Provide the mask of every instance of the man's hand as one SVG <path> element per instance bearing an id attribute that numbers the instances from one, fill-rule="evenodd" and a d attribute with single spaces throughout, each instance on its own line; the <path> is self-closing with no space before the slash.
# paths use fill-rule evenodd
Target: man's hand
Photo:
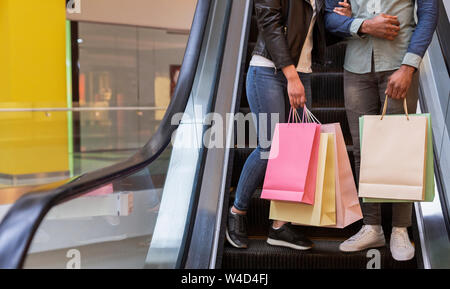
<path id="1" fill-rule="evenodd" d="M 360 32 L 371 35 L 375 37 L 382 38 L 390 40 L 394 40 L 398 34 L 400 30 L 400 24 L 398 20 L 397 21 L 397 16 L 393 16 L 384 14 L 381 14 L 374 17 L 363 22 L 360 28 Z"/>
<path id="2" fill-rule="evenodd" d="M 402 99 L 406 97 L 409 88 L 411 84 L 413 75 L 415 68 L 407 65 L 403 65 L 389 77 L 387 86 L 385 94 L 394 99 Z"/>
<path id="3" fill-rule="evenodd" d="M 303 85 L 298 74 L 294 65 L 290 65 L 282 69 L 285 76 L 288 82 L 287 88 L 289 97 L 290 105 L 295 108 L 303 107 L 306 102 L 305 90 Z"/>
<path id="4" fill-rule="evenodd" d="M 351 5 L 352 4 L 348 3 L 348 0 L 344 0 L 343 2 L 338 2 L 338 4 L 342 7 L 335 7 L 333 11 L 337 14 L 344 16 L 350 17 L 352 16 L 352 12 Z"/>

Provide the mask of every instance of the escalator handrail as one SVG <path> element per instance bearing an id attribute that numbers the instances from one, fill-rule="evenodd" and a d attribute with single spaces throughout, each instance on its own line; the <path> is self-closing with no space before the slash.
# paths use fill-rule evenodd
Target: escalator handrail
<path id="1" fill-rule="evenodd" d="M 446 67 L 448 72 L 450 73 L 450 38 L 448 33 L 450 24 L 449 26 L 449 15 L 447 15 L 446 10 L 444 6 L 445 5 L 443 1 L 439 1 L 439 9 L 438 22 L 436 27 L 436 31 L 440 45 Z"/>
<path id="2" fill-rule="evenodd" d="M 84 174 L 61 186 L 51 190 L 30 192 L 16 201 L 0 223 L 0 268 L 22 268 L 35 233 L 46 215 L 52 207 L 80 196 L 90 191 L 120 178 L 126 177 L 149 165 L 163 152 L 170 142 L 173 133 L 178 126 L 171 123 L 172 118 L 175 114 L 184 112 L 187 104 L 194 80 L 206 27 L 211 1 L 207 0 L 198 0 L 178 80 L 173 97 L 161 123 L 156 132 L 146 144 L 138 152 L 128 159 L 108 167 Z"/>

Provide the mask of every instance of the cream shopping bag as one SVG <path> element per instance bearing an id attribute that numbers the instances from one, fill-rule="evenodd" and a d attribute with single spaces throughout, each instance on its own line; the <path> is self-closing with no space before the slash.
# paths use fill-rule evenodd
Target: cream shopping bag
<path id="1" fill-rule="evenodd" d="M 433 141 L 432 134 L 431 115 L 428 113 L 424 113 L 422 114 L 416 114 L 418 115 L 427 117 L 427 129 L 426 166 L 425 189 L 424 198 L 423 202 L 433 202 L 435 195 L 435 185 L 434 164 Z M 363 198 L 363 202 L 374 203 L 381 203 L 404 202 L 414 202 L 411 200 L 401 200 L 374 198 Z M 360 119 L 360 136 L 363 136 L 362 129 L 364 120 L 362 116 Z"/>
<path id="2" fill-rule="evenodd" d="M 271 201 L 270 212 L 270 219 L 285 221 L 306 225 L 321 226 L 336 225 L 335 183 L 335 139 L 334 134 L 328 133 L 321 133 L 320 138 L 318 163 L 316 183 L 316 187 L 314 205 L 282 201 Z"/>
<path id="3" fill-rule="evenodd" d="M 408 116 L 406 99 L 404 99 L 405 115 L 385 115 L 386 111 L 388 98 L 386 96 L 382 116 L 364 116 L 363 136 L 361 150 L 361 161 L 359 191 L 359 197 L 423 201 L 424 197 L 426 157 L 427 125 L 427 116 Z"/>

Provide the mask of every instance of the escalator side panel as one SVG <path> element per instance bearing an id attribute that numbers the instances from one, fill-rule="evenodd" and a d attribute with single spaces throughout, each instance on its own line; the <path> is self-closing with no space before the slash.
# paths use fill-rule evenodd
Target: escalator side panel
<path id="1" fill-rule="evenodd" d="M 420 249 L 423 268 L 450 268 L 450 238 L 449 221 L 450 169 L 450 145 L 449 128 L 446 120 L 449 116 L 450 94 L 450 86 L 448 69 L 444 60 L 443 50 L 448 50 L 448 47 L 442 47 L 442 42 L 439 41 L 438 34 L 443 32 L 441 27 L 438 26 L 438 32 L 434 35 L 431 43 L 422 61 L 420 69 L 420 107 L 422 112 L 429 112 L 432 116 L 432 130 L 434 146 L 435 169 L 436 185 L 436 194 L 433 202 L 429 202 L 415 203 L 415 211 L 416 215 L 419 240 L 416 240 L 416 246 L 420 245 Z M 449 25 L 449 20 L 440 18 L 440 25 L 446 20 L 446 28 L 445 33 L 448 33 Z"/>
<path id="2" fill-rule="evenodd" d="M 185 111 L 181 117 L 180 124 L 174 137 L 173 150 L 171 157 L 159 213 L 146 261 L 145 268 L 153 269 L 158 268 L 162 269 L 177 268 L 182 267 L 186 248 L 189 244 L 189 240 L 192 224 L 192 217 L 195 213 L 197 202 L 196 192 L 197 186 L 203 175 L 204 159 L 203 136 L 206 129 L 205 118 L 213 106 L 213 100 L 216 88 L 217 76 L 220 70 L 221 56 L 223 52 L 223 47 L 222 43 L 225 35 L 223 24 L 226 19 L 226 1 L 212 1 L 209 13 L 207 26 L 202 47 L 202 53 L 191 94 Z"/>
<path id="3" fill-rule="evenodd" d="M 215 268 L 216 260 L 219 245 L 219 240 L 223 239 L 221 231 L 225 190 L 227 184 L 229 153 L 234 137 L 232 128 L 234 124 L 233 118 L 227 118 L 227 114 L 235 112 L 241 72 L 244 59 L 245 44 L 247 35 L 247 19 L 251 1 L 230 1 L 231 7 L 229 24 L 221 70 L 215 101 L 215 107 L 214 112 L 223 119 L 223 124 L 218 128 L 221 132 L 226 143 L 222 143 L 220 147 L 214 147 L 207 150 L 204 172 L 199 192 L 198 205 L 188 253 L 185 268 Z"/>

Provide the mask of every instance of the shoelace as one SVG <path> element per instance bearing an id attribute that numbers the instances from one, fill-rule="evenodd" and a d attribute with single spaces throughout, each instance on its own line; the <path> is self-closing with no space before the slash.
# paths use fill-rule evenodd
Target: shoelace
<path id="1" fill-rule="evenodd" d="M 296 228 L 290 224 L 286 224 L 285 227 L 290 234 L 296 239 L 304 238 L 305 237 L 303 233 L 298 230 L 298 228 Z"/>
<path id="2" fill-rule="evenodd" d="M 409 248 L 408 247 L 408 241 L 405 234 L 403 233 L 398 232 L 393 234 L 392 234 L 394 239 L 394 243 L 396 243 L 397 247 Z"/>
<path id="3" fill-rule="evenodd" d="M 241 216 L 238 218 L 239 222 L 239 232 L 242 233 L 246 232 L 246 227 L 245 229 L 246 224 L 245 220 L 246 216 Z"/>
<path id="4" fill-rule="evenodd" d="M 361 236 L 368 230 L 368 227 L 364 226 L 358 233 L 348 239 L 348 241 L 356 241 Z"/>

